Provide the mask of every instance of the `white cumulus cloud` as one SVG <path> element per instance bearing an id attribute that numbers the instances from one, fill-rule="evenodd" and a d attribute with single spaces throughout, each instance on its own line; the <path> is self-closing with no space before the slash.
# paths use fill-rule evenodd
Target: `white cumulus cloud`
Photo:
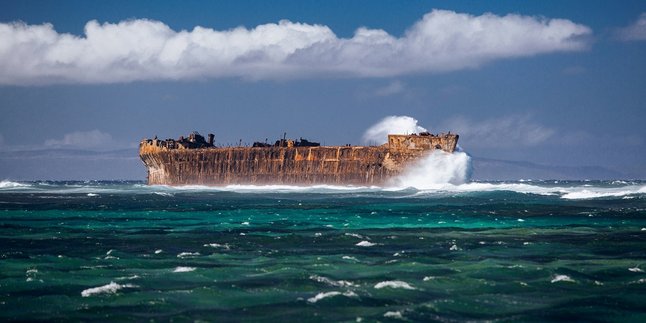
<path id="1" fill-rule="evenodd" d="M 419 73 L 431 73 L 472 68 L 499 59 L 529 56 L 545 53 L 574 51 L 584 49 L 588 46 L 587 36 L 591 34 L 590 28 L 564 19 L 549 19 L 511 14 L 503 16 L 488 14 L 477 16 L 443 10 L 433 10 L 411 26 L 400 38 L 380 29 L 358 28 L 351 38 L 339 38 L 328 26 L 293 22 L 285 20 L 257 26 L 251 29 L 241 27 L 221 31 L 198 26 L 190 30 L 175 31 L 162 22 L 144 19 L 127 20 L 116 23 L 101 23 L 89 20 L 82 36 L 57 32 L 52 24 L 30 25 L 18 22 L 0 23 L 0 84 L 104 83 L 125 82 L 140 80 L 171 80 L 205 78 L 238 77 L 257 79 L 273 79 L 322 76 L 347 77 L 381 77 Z"/>
<path id="2" fill-rule="evenodd" d="M 491 147 L 504 148 L 534 146 L 541 144 L 553 136 L 557 132 L 553 129 L 542 125 L 534 121 L 528 116 L 513 115 L 498 118 L 494 118 L 479 120 L 473 120 L 463 117 L 457 117 L 448 121 L 443 127 L 455 133 L 459 134 L 461 140 L 477 142 L 478 145 L 485 147 Z"/>
<path id="3" fill-rule="evenodd" d="M 95 148 L 112 148 L 114 141 L 112 137 L 109 133 L 105 133 L 95 129 L 95 130 L 83 132 L 84 131 L 77 131 L 66 134 L 60 139 L 49 139 L 45 141 L 44 146 L 52 148 L 76 148 L 80 149 Z"/>
<path id="4" fill-rule="evenodd" d="M 620 39 L 627 41 L 641 41 L 646 40 L 646 12 L 643 12 L 640 16 L 634 23 L 626 27 L 622 28 L 618 30 L 618 35 Z"/>

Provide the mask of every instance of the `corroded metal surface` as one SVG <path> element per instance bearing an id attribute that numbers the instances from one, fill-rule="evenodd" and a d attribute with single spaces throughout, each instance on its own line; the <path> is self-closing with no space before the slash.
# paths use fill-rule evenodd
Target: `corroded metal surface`
<path id="1" fill-rule="evenodd" d="M 456 147 L 458 136 L 453 134 L 437 135 L 390 135 L 388 143 L 381 146 L 358 146 L 270 147 L 233 147 L 223 148 L 213 147 L 193 149 L 175 148 L 164 143 L 169 141 L 143 140 L 140 145 L 140 156 L 148 170 L 148 185 L 218 185 L 241 184 L 279 184 L 302 185 L 320 184 L 355 185 L 382 185 L 403 171 L 407 165 L 437 148 L 451 153 Z"/>

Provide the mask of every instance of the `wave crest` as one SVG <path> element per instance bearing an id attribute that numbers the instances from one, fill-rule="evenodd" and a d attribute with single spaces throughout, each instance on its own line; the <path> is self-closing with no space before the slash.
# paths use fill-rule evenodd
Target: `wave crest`
<path id="1" fill-rule="evenodd" d="M 458 185 L 468 182 L 472 173 L 472 165 L 471 158 L 467 153 L 460 151 L 449 153 L 439 150 L 435 150 L 424 158 L 408 167 L 405 172 L 394 180 L 394 185 L 402 187 L 413 187 L 419 189 L 433 189 L 444 188 L 447 184 Z"/>
<path id="2" fill-rule="evenodd" d="M 0 182 L 0 189 L 23 188 L 26 188 L 31 186 L 31 185 L 7 180 L 3 180 L 1 181 Z"/>

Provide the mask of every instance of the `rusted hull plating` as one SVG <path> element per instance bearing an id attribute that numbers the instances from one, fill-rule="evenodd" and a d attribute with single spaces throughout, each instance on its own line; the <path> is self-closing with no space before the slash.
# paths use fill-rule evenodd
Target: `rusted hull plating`
<path id="1" fill-rule="evenodd" d="M 433 147 L 412 142 L 412 146 L 403 146 L 399 143 L 393 144 L 392 137 L 389 145 L 364 147 L 358 146 L 286 147 L 267 147 L 251 148 L 245 147 L 186 149 L 168 149 L 149 142 L 142 142 L 140 149 L 140 156 L 148 170 L 148 185 L 203 185 L 218 186 L 234 184 L 254 184 L 258 185 L 273 184 L 304 185 L 324 184 L 345 185 L 384 185 L 404 170 L 406 166 L 436 149 L 452 152 L 457 144 L 457 135 L 451 135 Z"/>

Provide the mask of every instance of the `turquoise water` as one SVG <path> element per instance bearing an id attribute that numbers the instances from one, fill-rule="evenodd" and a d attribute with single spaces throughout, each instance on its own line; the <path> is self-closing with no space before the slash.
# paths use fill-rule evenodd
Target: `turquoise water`
<path id="1" fill-rule="evenodd" d="M 544 321 L 548 320 L 617 321 L 646 321 L 646 182 L 580 182 L 554 181 L 469 183 L 461 185 L 446 185 L 428 190 L 337 187 L 235 186 L 224 188 L 187 187 L 181 188 L 149 187 L 139 182 L 6 182 L 0 182 L 0 320 L 133 320 L 137 321 L 200 320 L 224 322 L 245 320 L 334 321 L 451 321 L 480 320 Z"/>

